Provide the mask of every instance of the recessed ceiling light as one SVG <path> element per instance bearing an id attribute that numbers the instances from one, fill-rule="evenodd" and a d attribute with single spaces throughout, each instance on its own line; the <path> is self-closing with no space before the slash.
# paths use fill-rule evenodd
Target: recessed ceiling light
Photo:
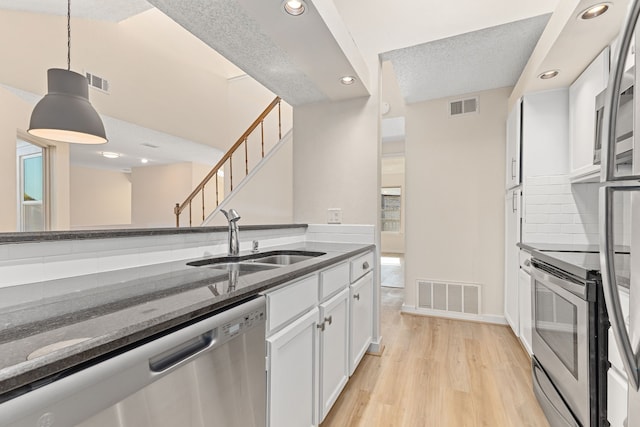
<path id="1" fill-rule="evenodd" d="M 345 85 L 350 85 L 354 83 L 356 79 L 352 76 L 345 76 L 340 79 L 340 82 Z"/>
<path id="2" fill-rule="evenodd" d="M 106 158 L 113 159 L 119 158 L 120 156 L 120 154 L 119 153 L 111 152 L 101 152 L 101 155 Z"/>
<path id="3" fill-rule="evenodd" d="M 538 77 L 539 78 L 544 80 L 549 79 L 556 77 L 559 73 L 559 71 L 557 70 L 550 70 L 540 74 Z"/>
<path id="4" fill-rule="evenodd" d="M 592 19 L 602 15 L 609 9 L 611 3 L 600 3 L 595 5 L 591 6 L 579 14 L 579 17 L 584 20 Z"/>
<path id="5" fill-rule="evenodd" d="M 294 16 L 298 16 L 304 13 L 306 8 L 305 3 L 301 0 L 286 0 L 283 4 L 284 10 L 290 15 Z"/>
<path id="6" fill-rule="evenodd" d="M 149 162 L 149 160 L 145 158 L 142 158 L 141 161 L 141 163 L 145 164 Z"/>

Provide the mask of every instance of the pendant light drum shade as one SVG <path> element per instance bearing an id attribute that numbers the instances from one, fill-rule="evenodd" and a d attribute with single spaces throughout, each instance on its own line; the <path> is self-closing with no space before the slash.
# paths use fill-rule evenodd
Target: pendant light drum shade
<path id="1" fill-rule="evenodd" d="M 104 126 L 100 117 L 88 100 L 88 81 L 85 76 L 69 70 L 52 68 L 47 71 L 48 85 L 48 93 L 38 102 L 32 113 L 28 133 L 41 138 L 71 143 L 92 144 L 101 144 L 107 142 Z"/>

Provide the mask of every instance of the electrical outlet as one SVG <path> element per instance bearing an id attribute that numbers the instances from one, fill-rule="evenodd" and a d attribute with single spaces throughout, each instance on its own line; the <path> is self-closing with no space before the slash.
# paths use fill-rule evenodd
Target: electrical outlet
<path id="1" fill-rule="evenodd" d="M 327 222 L 330 224 L 338 224 L 342 223 L 342 212 L 341 208 L 329 208 L 328 211 L 328 217 Z"/>

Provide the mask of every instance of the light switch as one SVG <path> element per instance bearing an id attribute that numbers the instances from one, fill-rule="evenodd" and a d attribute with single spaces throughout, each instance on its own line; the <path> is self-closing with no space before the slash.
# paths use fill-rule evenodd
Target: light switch
<path id="1" fill-rule="evenodd" d="M 330 224 L 341 224 L 342 222 L 342 212 L 341 208 L 329 208 L 328 211 L 328 217 L 327 222 Z"/>

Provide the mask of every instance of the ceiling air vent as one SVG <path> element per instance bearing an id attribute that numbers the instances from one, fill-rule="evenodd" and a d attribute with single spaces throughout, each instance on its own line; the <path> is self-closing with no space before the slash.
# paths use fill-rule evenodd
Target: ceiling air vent
<path id="1" fill-rule="evenodd" d="M 94 88 L 109 94 L 109 82 L 105 79 L 89 72 L 86 72 L 86 76 L 89 82 L 89 85 Z"/>
<path id="2" fill-rule="evenodd" d="M 470 98 L 452 101 L 449 102 L 449 116 L 456 116 L 479 112 L 478 111 L 478 98 L 474 97 Z"/>

